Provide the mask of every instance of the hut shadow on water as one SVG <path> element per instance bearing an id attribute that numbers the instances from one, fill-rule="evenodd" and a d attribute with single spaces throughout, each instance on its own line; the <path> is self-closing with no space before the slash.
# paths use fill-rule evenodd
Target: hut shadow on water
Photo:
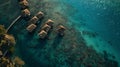
<path id="1" fill-rule="evenodd" d="M 37 47 L 42 48 L 47 44 L 47 39 L 39 39 L 39 43 Z"/>
<path id="2" fill-rule="evenodd" d="M 63 38 L 63 36 L 57 35 L 54 40 L 52 45 L 54 49 L 55 48 L 61 43 L 61 42 Z"/>

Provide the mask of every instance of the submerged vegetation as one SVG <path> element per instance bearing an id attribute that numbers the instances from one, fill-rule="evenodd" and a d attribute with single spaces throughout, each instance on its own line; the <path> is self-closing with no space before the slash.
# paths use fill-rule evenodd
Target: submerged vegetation
<path id="1" fill-rule="evenodd" d="M 13 54 L 15 49 L 15 44 L 16 44 L 14 36 L 7 33 L 6 30 L 3 25 L 0 25 L 0 67 L 14 67 L 18 66 L 16 67 L 20 66 L 20 67 L 24 65 L 24 61 L 23 61 L 18 57 L 14 57 L 16 58 L 12 59 L 13 58 Z"/>

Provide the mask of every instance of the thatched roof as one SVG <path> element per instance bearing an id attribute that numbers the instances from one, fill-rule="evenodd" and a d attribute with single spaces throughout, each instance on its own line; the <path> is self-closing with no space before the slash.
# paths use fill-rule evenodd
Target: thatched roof
<path id="1" fill-rule="evenodd" d="M 31 23 L 36 23 L 39 19 L 35 16 L 33 17 L 28 21 Z"/>
<path id="2" fill-rule="evenodd" d="M 67 29 L 62 25 L 59 25 L 58 28 L 58 30 L 62 30 L 63 31 Z"/>
<path id="3" fill-rule="evenodd" d="M 43 30 L 47 32 L 50 30 L 51 26 L 50 26 L 47 24 L 46 24 L 42 27 L 42 31 Z"/>
<path id="4" fill-rule="evenodd" d="M 29 5 L 28 1 L 24 0 L 20 2 L 20 4 L 22 8 L 28 7 Z"/>
<path id="5" fill-rule="evenodd" d="M 34 24 L 30 24 L 26 29 L 30 32 L 32 32 L 37 26 Z"/>
<path id="6" fill-rule="evenodd" d="M 36 14 L 37 18 L 41 19 L 44 15 L 44 13 L 40 11 L 41 12 L 39 12 Z"/>
<path id="7" fill-rule="evenodd" d="M 39 37 L 43 39 L 44 38 L 45 38 L 47 34 L 48 33 L 43 30 L 38 33 Z"/>
<path id="8" fill-rule="evenodd" d="M 49 19 L 46 21 L 46 25 L 47 24 L 51 26 L 53 26 L 54 22 L 53 20 Z"/>
<path id="9" fill-rule="evenodd" d="M 22 9 L 22 15 L 25 16 L 30 16 L 30 11 L 28 9 L 24 9 L 23 11 Z"/>

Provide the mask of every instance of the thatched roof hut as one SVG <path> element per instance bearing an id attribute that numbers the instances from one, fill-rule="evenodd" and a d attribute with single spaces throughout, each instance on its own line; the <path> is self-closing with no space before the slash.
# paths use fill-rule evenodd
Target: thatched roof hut
<path id="1" fill-rule="evenodd" d="M 64 35 L 64 31 L 67 29 L 62 25 L 59 25 L 57 30 L 59 35 L 63 36 Z"/>
<path id="2" fill-rule="evenodd" d="M 53 26 L 54 22 L 53 20 L 49 19 L 45 22 L 45 23 L 51 26 Z"/>
<path id="3" fill-rule="evenodd" d="M 30 23 L 34 23 L 34 24 L 38 22 L 36 21 L 40 20 L 35 16 L 29 20 Z"/>
<path id="4" fill-rule="evenodd" d="M 44 15 L 44 13 L 40 11 L 36 14 L 37 19 L 38 18 L 41 19 Z"/>
<path id="5" fill-rule="evenodd" d="M 30 32 L 32 32 L 37 26 L 34 24 L 30 24 L 26 29 Z"/>
<path id="6" fill-rule="evenodd" d="M 42 31 L 43 30 L 47 32 L 51 29 L 51 26 L 50 26 L 46 24 L 42 27 Z"/>
<path id="7" fill-rule="evenodd" d="M 22 15 L 23 17 L 27 17 L 30 16 L 30 11 L 28 9 L 24 9 L 23 11 L 22 9 Z"/>
<path id="8" fill-rule="evenodd" d="M 21 0 L 19 3 L 21 8 L 24 9 L 28 7 L 29 5 L 28 1 L 26 0 Z"/>
<path id="9" fill-rule="evenodd" d="M 43 39 L 47 36 L 47 32 L 43 30 L 41 30 L 38 34 L 41 39 Z"/>

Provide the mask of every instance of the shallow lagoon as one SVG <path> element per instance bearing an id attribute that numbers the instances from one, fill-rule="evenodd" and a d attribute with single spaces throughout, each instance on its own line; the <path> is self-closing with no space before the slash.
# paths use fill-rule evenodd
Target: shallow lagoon
<path id="1" fill-rule="evenodd" d="M 28 67 L 33 67 L 34 65 L 40 66 L 63 67 L 68 67 L 72 66 L 73 67 L 84 66 L 85 63 L 91 63 L 89 62 L 94 61 L 93 59 L 94 57 L 96 61 L 100 60 L 101 58 L 97 60 L 98 56 L 104 58 L 108 57 L 113 59 L 115 60 L 119 60 L 119 55 L 118 51 L 115 50 L 117 45 L 115 46 L 109 44 L 105 39 L 111 39 L 107 37 L 111 36 L 111 34 L 107 36 L 105 35 L 109 34 L 107 32 L 112 28 L 106 27 L 108 26 L 103 19 L 104 15 L 105 17 L 107 13 L 104 12 L 110 12 L 107 16 L 112 13 L 109 10 L 109 8 L 106 8 L 109 6 L 108 3 L 105 4 L 106 1 L 101 2 L 92 0 L 91 2 L 83 1 L 76 0 L 74 1 L 70 0 L 69 3 L 67 0 L 61 1 L 54 0 L 50 1 L 46 0 L 42 1 L 36 0 L 31 0 L 29 1 L 30 5 L 30 9 L 33 15 L 39 11 L 43 11 L 45 14 L 45 18 L 38 24 L 38 28 L 31 34 L 28 33 L 25 28 L 29 24 L 28 22 L 24 20 L 20 20 L 13 26 L 9 32 L 10 33 L 12 33 L 16 38 L 17 43 L 16 47 L 16 51 L 15 55 L 19 55 L 24 61 L 25 59 L 26 65 Z M 20 12 L 17 4 L 11 4 L 15 2 L 12 0 L 10 3 L 11 6 L 10 6 L 6 12 L 10 14 L 7 15 L 1 12 L 1 16 L 5 16 L 1 19 L 0 18 L 0 23 L 5 25 L 7 27 L 11 22 L 14 18 L 18 16 Z M 48 18 L 53 19 L 55 22 L 55 24 L 53 29 L 49 35 L 49 40 L 40 40 L 37 35 L 38 32 L 40 28 Z M 55 29 L 58 24 L 62 24 L 67 27 L 66 35 L 62 38 L 59 38 L 56 34 Z M 94 56 L 92 58 L 88 57 L 87 56 L 87 59 L 85 55 L 89 55 L 87 54 L 90 53 L 90 56 Z M 14 9 L 9 11 L 9 9 L 14 8 L 12 7 L 16 5 L 17 8 Z M 107 51 L 108 52 L 107 55 L 109 56 L 104 57 L 104 53 L 105 55 Z M 107 5 L 106 7 L 101 6 L 101 4 Z M 93 63 L 93 66 L 97 67 L 96 64 Z M 106 18 L 108 19 L 112 18 L 113 17 L 109 16 L 110 18 Z M 92 51 L 90 52 L 89 53 L 89 48 Z M 107 10 L 102 10 L 101 8 L 105 9 Z M 1 9 L 3 11 L 4 11 L 2 7 Z M 102 34 L 101 32 L 106 32 Z M 112 58 L 115 56 L 117 58 Z M 110 67 L 116 67 L 114 66 L 110 65 L 112 66 Z M 117 26 L 116 29 L 118 30 Z M 117 19 L 118 18 L 114 19 L 117 20 Z M 102 37 L 106 36 L 105 37 L 105 38 Z M 82 59 L 79 58 L 82 57 Z M 97 7 L 92 7 L 95 6 Z M 83 62 L 84 59 L 84 64 Z M 103 65 L 105 64 L 104 62 Z"/>

